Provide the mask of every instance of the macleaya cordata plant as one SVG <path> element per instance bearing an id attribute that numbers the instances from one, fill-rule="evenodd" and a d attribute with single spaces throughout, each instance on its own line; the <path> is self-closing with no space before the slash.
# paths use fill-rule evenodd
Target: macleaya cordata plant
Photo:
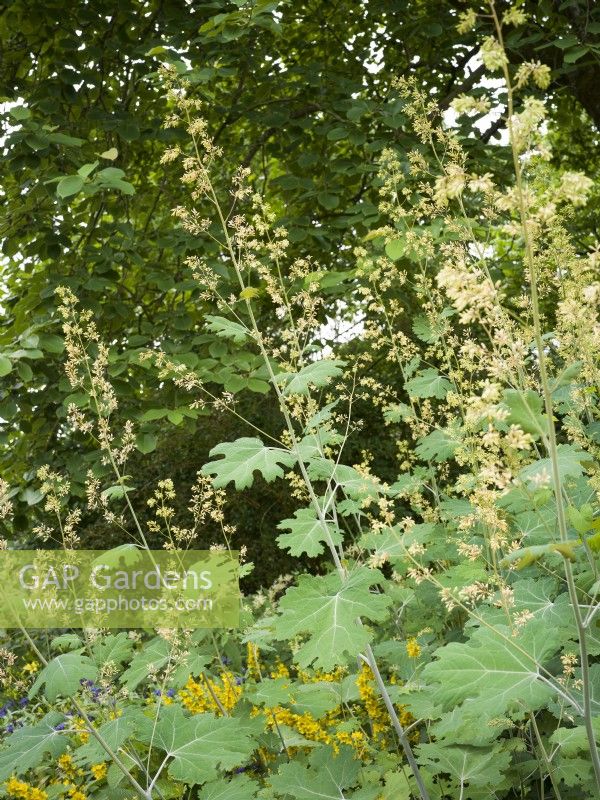
<path id="1" fill-rule="evenodd" d="M 598 253 L 577 253 L 566 231 L 572 207 L 585 203 L 593 183 L 584 175 L 556 170 L 544 135 L 545 107 L 537 94 L 548 85 L 548 69 L 536 62 L 510 66 L 503 46 L 506 29 L 524 22 L 519 5 L 499 16 L 492 2 L 488 13 L 496 32 L 482 43 L 481 60 L 493 77 L 503 76 L 512 178 L 479 171 L 453 131 L 442 127 L 435 103 L 409 81 L 394 86 L 420 142 L 414 151 L 383 150 L 380 167 L 381 210 L 390 220 L 355 246 L 356 268 L 347 303 L 363 321 L 360 339 L 327 354 L 318 351 L 324 269 L 308 259 L 289 259 L 287 233 L 241 167 L 224 193 L 221 154 L 201 116 L 202 107 L 171 67 L 162 71 L 172 111 L 166 125 L 186 129 L 190 144 L 167 149 L 163 163 L 180 162 L 191 202 L 174 210 L 175 219 L 191 234 L 208 237 L 220 248 L 220 273 L 196 255 L 187 264 L 216 313 L 206 316 L 207 328 L 246 364 L 246 352 L 262 357 L 260 379 L 267 379 L 282 417 L 277 437 L 248 422 L 248 436 L 215 446 L 192 492 L 189 529 L 171 524 L 177 499 L 171 480 L 160 481 L 149 504 L 155 515 L 145 530 L 134 509 L 135 478 L 124 473 L 136 438 L 133 422 L 114 432 L 110 418 L 118 400 L 107 376 L 108 354 L 90 317 L 69 289 L 61 290 L 68 379 L 79 400 L 68 411 L 71 427 L 98 442 L 105 471 L 88 474 L 87 502 L 138 547 L 147 548 L 146 532 L 163 536 L 165 549 L 192 548 L 207 517 L 221 526 L 224 540 L 213 547 L 235 548 L 235 531 L 227 522 L 227 489 L 251 489 L 255 476 L 286 481 L 300 508 L 277 526 L 277 545 L 307 563 L 319 556 L 319 570 L 281 577 L 272 587 L 242 599 L 242 630 L 158 631 L 155 637 L 89 631 L 58 636 L 47 655 L 25 630 L 34 659 L 20 669 L 9 652 L 1 679 L 15 702 L 1 709 L 18 726 L 0 751 L 0 778 L 7 796 L 42 800 L 51 797 L 144 798 L 326 798 L 387 799 L 595 798 L 600 791 L 600 638 L 597 631 L 600 602 L 598 495 L 600 491 L 600 342 Z M 190 392 L 193 404 L 240 416 L 232 395 L 217 396 L 195 372 L 157 347 L 139 355 L 143 369 Z M 44 468 L 40 474 L 49 520 L 36 531 L 43 542 L 53 536 L 65 549 L 79 546 L 80 511 L 68 510 L 69 480 Z M 371 452 L 352 464 L 346 455 L 365 403 L 380 417 L 381 434 L 396 445 L 398 479 L 391 483 L 377 477 Z M 454 100 L 456 115 L 485 112 L 496 103 L 481 91 Z M 271 307 L 278 326 L 261 327 L 258 304 Z M 10 489 L 0 482 L 0 515 L 10 515 Z M 420 313 L 410 319 L 401 298 L 416 297 Z M 461 31 L 478 24 L 474 10 L 460 18 Z M 119 499 L 131 520 L 111 510 Z M 28 689 L 28 705 L 15 700 Z"/>

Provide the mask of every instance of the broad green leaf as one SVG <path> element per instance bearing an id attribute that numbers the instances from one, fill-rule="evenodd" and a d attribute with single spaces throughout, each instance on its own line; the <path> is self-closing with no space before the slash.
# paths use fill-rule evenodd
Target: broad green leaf
<path id="1" fill-rule="evenodd" d="M 418 749 L 419 764 L 435 775 L 451 775 L 455 781 L 461 797 L 468 800 L 472 795 L 469 789 L 473 787 L 486 787 L 492 792 L 503 780 L 503 773 L 508 767 L 512 760 L 512 753 L 500 745 L 488 748 L 446 746 L 442 743 L 430 743 L 421 744 Z"/>
<path id="2" fill-rule="evenodd" d="M 433 461 L 437 463 L 442 463 L 452 457 L 460 445 L 460 440 L 454 438 L 455 434 L 453 431 L 446 429 L 436 429 L 419 440 L 414 452 L 422 459 L 426 461 Z"/>
<path id="3" fill-rule="evenodd" d="M 77 650 L 83 647 L 82 639 L 77 634 L 63 634 L 51 640 L 51 648 L 54 650 L 59 650 L 66 651 Z"/>
<path id="4" fill-rule="evenodd" d="M 141 709 L 131 705 L 123 711 L 121 715 L 99 726 L 98 732 L 113 751 L 117 752 L 127 740 L 140 728 L 147 723 L 148 719 L 143 713 Z M 93 736 L 86 743 L 75 751 L 75 760 L 81 764 L 93 764 L 106 760 L 106 751 Z"/>
<path id="5" fill-rule="evenodd" d="M 22 121 L 31 117 L 31 111 L 29 108 L 22 106 L 16 106 L 8 110 L 10 115 L 17 121 Z"/>
<path id="6" fill-rule="evenodd" d="M 246 775 L 239 775 L 228 778 L 224 778 L 207 782 L 202 788 L 198 796 L 199 800 L 255 800 L 260 785 Z"/>
<path id="7" fill-rule="evenodd" d="M 66 146 L 75 147 L 81 147 L 85 142 L 85 140 L 77 137 L 74 137 L 58 132 L 48 134 L 48 141 L 55 144 L 61 144 Z"/>
<path id="8" fill-rule="evenodd" d="M 39 346 L 45 351 L 53 353 L 62 353 L 64 349 L 64 341 L 61 337 L 54 334 L 45 334 L 43 333 L 39 335 Z"/>
<path id="9" fill-rule="evenodd" d="M 250 334 L 249 330 L 241 324 L 220 316 L 206 315 L 205 319 L 208 321 L 208 329 L 219 337 L 233 340 L 236 343 L 243 343 Z"/>
<path id="10" fill-rule="evenodd" d="M 404 403 L 396 403 L 385 407 L 383 410 L 383 414 L 386 424 L 398 423 L 414 417 L 415 413 L 411 407 Z"/>
<path id="11" fill-rule="evenodd" d="M 270 776 L 270 783 L 276 795 L 284 797 L 291 797 L 297 800 L 339 800 L 346 797 L 345 790 L 356 784 L 360 764 L 354 757 L 351 747 L 343 747 L 337 755 L 328 747 L 321 747 L 311 755 L 309 768 L 296 761 L 282 765 L 277 774 Z"/>
<path id="12" fill-rule="evenodd" d="M 296 511 L 293 519 L 285 519 L 277 525 L 278 529 L 287 530 L 292 532 L 282 534 L 277 537 L 277 542 L 282 549 L 286 549 L 294 556 L 299 556 L 305 553 L 312 558 L 324 553 L 324 544 L 328 539 L 336 545 L 341 544 L 343 540 L 341 533 L 333 524 L 321 522 L 312 508 L 304 508 Z"/>
<path id="13" fill-rule="evenodd" d="M 110 501 L 111 500 L 123 498 L 127 493 L 135 490 L 135 487 L 130 486 L 126 485 L 113 485 L 102 491 L 101 495 L 103 499 Z"/>
<path id="14" fill-rule="evenodd" d="M 569 728 L 558 727 L 550 737 L 550 741 L 560 749 L 562 755 L 570 758 L 582 753 L 589 753 L 589 744 L 586 729 L 584 725 L 579 725 Z M 596 735 L 596 740 L 600 745 L 600 717 L 596 717 L 591 721 Z"/>
<path id="15" fill-rule="evenodd" d="M 136 439 L 136 446 L 138 450 L 144 454 L 152 453 L 156 448 L 158 439 L 156 435 L 149 433 L 144 433 L 139 435 Z"/>
<path id="16" fill-rule="evenodd" d="M 439 683 L 436 699 L 448 708 L 469 698 L 478 698 L 482 710 L 490 716 L 503 716 L 512 706 L 522 704 L 529 709 L 536 709 L 552 695 L 551 689 L 540 681 L 539 665 L 558 650 L 562 643 L 562 631 L 548 629 L 542 620 L 536 619 L 528 623 L 515 638 L 510 628 L 499 626 L 495 629 L 478 628 L 467 643 L 450 642 L 436 651 L 437 659 L 425 666 L 423 675 L 426 679 Z"/>
<path id="17" fill-rule="evenodd" d="M 251 687 L 245 692 L 245 696 L 251 700 L 253 704 L 273 707 L 289 703 L 292 690 L 290 686 L 290 679 L 286 678 L 278 678 L 276 679 L 265 679 Z"/>
<path id="18" fill-rule="evenodd" d="M 164 707 L 155 726 L 153 720 L 147 720 L 140 734 L 141 739 L 164 751 L 170 761 L 168 772 L 171 778 L 187 783 L 191 786 L 217 778 L 220 769 L 230 770 L 243 764 L 249 759 L 256 745 L 238 719 L 227 717 L 215 717 L 208 713 L 187 717 L 177 705 Z"/>
<path id="19" fill-rule="evenodd" d="M 314 362 L 301 369 L 298 373 L 281 373 L 276 376 L 277 383 L 282 386 L 284 395 L 291 395 L 295 394 L 306 395 L 310 393 L 311 387 L 324 387 L 335 377 L 339 377 L 342 373 L 342 368 L 346 362 L 336 360 L 323 359 Z"/>
<path id="20" fill-rule="evenodd" d="M 58 197 L 63 198 L 69 197 L 80 192 L 84 185 L 84 179 L 78 175 L 73 175 L 71 176 L 67 176 L 61 179 L 57 185 L 57 189 L 56 190 Z"/>
<path id="21" fill-rule="evenodd" d="M 591 461 L 591 456 L 576 445 L 560 444 L 557 447 L 559 477 L 563 480 L 569 477 L 577 479 L 582 476 L 584 471 L 583 464 Z M 550 458 L 543 458 L 525 467 L 517 474 L 522 481 L 532 483 L 535 488 L 541 480 L 551 486 L 552 463 Z"/>
<path id="22" fill-rule="evenodd" d="M 406 248 L 405 240 L 402 238 L 397 238 L 386 243 L 385 248 L 386 255 L 393 261 L 397 261 L 404 255 Z"/>
<path id="23" fill-rule="evenodd" d="M 233 442 L 219 444 L 210 451 L 209 456 L 223 455 L 222 459 L 210 462 L 203 466 L 201 470 L 203 474 L 215 476 L 212 481 L 216 488 L 221 488 L 233 481 L 237 490 L 245 489 L 253 484 L 255 470 L 259 472 L 267 482 L 284 476 L 283 466 L 288 468 L 293 465 L 294 459 L 289 452 L 281 448 L 267 447 L 257 438 L 244 437 Z"/>
<path id="24" fill-rule="evenodd" d="M 511 610 L 515 613 L 526 611 L 543 621 L 545 625 L 554 629 L 559 628 L 568 629 L 573 623 L 573 619 L 568 592 L 562 592 L 556 596 L 558 590 L 556 581 L 552 578 L 520 578 L 512 583 L 513 596 Z M 483 617 L 488 624 L 499 625 L 506 624 L 506 615 L 504 609 L 494 605 L 482 612 Z"/>
<path id="25" fill-rule="evenodd" d="M 525 392 L 510 389 L 503 393 L 503 404 L 510 412 L 507 418 L 508 423 L 520 426 L 522 430 L 537 437 L 548 433 L 548 419 L 546 414 L 542 413 L 543 401 L 540 396 L 530 389 Z"/>
<path id="26" fill-rule="evenodd" d="M 292 707 L 295 712 L 301 714 L 310 713 L 314 718 L 319 718 L 338 707 L 348 700 L 348 693 L 344 691 L 341 684 L 331 681 L 318 681 L 294 686 L 292 691 L 293 699 Z M 355 676 L 352 683 L 356 682 Z"/>
<path id="27" fill-rule="evenodd" d="M 390 598 L 370 591 L 370 587 L 381 581 L 381 574 L 376 570 L 361 567 L 353 572 L 342 582 L 337 572 L 324 576 L 300 575 L 297 587 L 289 588 L 280 602 L 280 616 L 276 619 L 275 630 L 277 638 L 288 640 L 298 634 L 306 634 L 308 638 L 300 647 L 294 656 L 302 667 L 312 666 L 328 670 L 356 656 L 373 637 L 367 626 L 358 624 L 358 617 L 381 623 L 386 617 Z"/>
<path id="28" fill-rule="evenodd" d="M 13 775 L 23 775 L 29 770 L 38 766 L 48 754 L 53 760 L 66 751 L 69 741 L 62 730 L 56 730 L 56 726 L 62 724 L 65 715 L 53 711 L 48 714 L 38 723 L 18 729 L 5 740 L 5 746 L 0 752 L 0 780 L 5 781 Z"/>
<path id="29" fill-rule="evenodd" d="M 95 663 L 99 666 L 111 662 L 116 666 L 129 660 L 133 649 L 133 642 L 126 632 L 123 631 L 116 634 L 111 634 L 100 639 L 93 645 L 92 652 L 92 657 Z"/>
<path id="30" fill-rule="evenodd" d="M 331 460 L 323 458 L 313 458 L 308 465 L 308 469 L 311 479 L 328 481 L 334 486 L 340 487 L 347 496 L 357 500 L 361 500 L 385 493 L 385 488 L 375 476 L 363 474 L 353 467 L 337 463 Z"/>
<path id="31" fill-rule="evenodd" d="M 169 644 L 166 640 L 159 637 L 156 637 L 143 647 L 141 651 L 135 654 L 128 669 L 121 675 L 121 681 L 128 689 L 133 690 L 147 677 L 151 669 L 155 671 L 159 670 L 168 662 L 170 649 Z"/>
<path id="32" fill-rule="evenodd" d="M 420 372 L 413 378 L 406 383 L 405 387 L 409 395 L 416 398 L 427 398 L 434 397 L 438 399 L 443 399 L 452 387 L 450 381 L 440 375 L 436 369 L 430 368 Z"/>
<path id="33" fill-rule="evenodd" d="M 332 210 L 338 207 L 340 200 L 339 196 L 335 195 L 325 192 L 319 192 L 317 195 L 317 199 L 320 205 L 328 210 Z"/>
<path id="34" fill-rule="evenodd" d="M 52 702 L 60 695 L 67 697 L 76 693 L 79 688 L 81 679 L 95 679 L 99 670 L 90 658 L 75 652 L 69 652 L 58 656 L 51 660 L 48 664 L 38 675 L 28 694 L 30 698 L 35 697 L 43 685 L 45 686 L 44 693 L 45 697 Z"/>

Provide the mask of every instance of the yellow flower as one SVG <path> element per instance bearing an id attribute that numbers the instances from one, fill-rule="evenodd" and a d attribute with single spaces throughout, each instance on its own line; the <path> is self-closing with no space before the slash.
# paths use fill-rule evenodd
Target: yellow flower
<path id="1" fill-rule="evenodd" d="M 270 673 L 270 677 L 274 679 L 281 678 L 289 678 L 290 674 L 289 670 L 284 663 L 278 660 L 275 669 Z"/>
<path id="2" fill-rule="evenodd" d="M 36 788 L 25 782 L 19 780 L 13 776 L 5 784 L 7 793 L 15 798 L 19 798 L 19 800 L 48 800 L 48 794 L 42 789 Z"/>
<path id="3" fill-rule="evenodd" d="M 415 637 L 409 638 L 406 643 L 406 649 L 407 653 L 410 658 L 418 658 L 421 653 L 421 648 Z"/>
<path id="4" fill-rule="evenodd" d="M 95 780 L 99 781 L 106 777 L 107 773 L 107 763 L 99 763 L 92 766 L 90 770 Z"/>
<path id="5" fill-rule="evenodd" d="M 202 713 L 209 711 L 218 715 L 223 713 L 223 709 L 227 712 L 234 708 L 242 694 L 242 687 L 236 683 L 234 673 L 225 670 L 219 680 L 213 680 L 207 677 L 198 682 L 190 676 L 185 688 L 179 694 L 183 704 L 191 713 Z"/>
<path id="6" fill-rule="evenodd" d="M 40 664 L 36 661 L 26 663 L 23 668 L 23 672 L 26 672 L 32 674 L 36 673 L 39 669 Z"/>

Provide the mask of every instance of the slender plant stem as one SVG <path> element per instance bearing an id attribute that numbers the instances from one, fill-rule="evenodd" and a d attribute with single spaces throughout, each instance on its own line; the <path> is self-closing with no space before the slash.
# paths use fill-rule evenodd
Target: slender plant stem
<path id="1" fill-rule="evenodd" d="M 556 800 L 562 800 L 561 794 L 554 775 L 554 769 L 544 746 L 538 726 L 533 712 L 530 712 L 530 722 L 536 738 L 541 755 L 554 791 Z M 542 780 L 542 789 L 543 787 L 543 778 Z"/>

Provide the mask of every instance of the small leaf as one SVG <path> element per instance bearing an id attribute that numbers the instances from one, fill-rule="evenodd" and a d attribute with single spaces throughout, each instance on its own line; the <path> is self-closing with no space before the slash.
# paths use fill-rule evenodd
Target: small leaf
<path id="1" fill-rule="evenodd" d="M 127 492 L 134 491 L 135 487 L 124 485 L 119 484 L 106 488 L 101 494 L 102 498 L 106 500 L 120 499 L 125 496 Z"/>
<path id="2" fill-rule="evenodd" d="M 342 361 L 330 359 L 323 359 L 312 363 L 303 368 L 297 373 L 280 373 L 276 376 L 276 380 L 279 385 L 283 386 L 283 394 L 287 396 L 295 394 L 305 395 L 309 393 L 312 386 L 319 388 L 328 385 L 331 379 L 342 374 L 342 368 L 346 363 Z"/>
<path id="3" fill-rule="evenodd" d="M 319 203 L 323 207 L 328 210 L 333 210 L 339 206 L 339 197 L 336 195 L 330 194 L 326 192 L 319 192 L 317 195 L 317 199 Z"/>
<path id="4" fill-rule="evenodd" d="M 31 110 L 23 106 L 17 106 L 9 110 L 9 113 L 15 120 L 20 121 L 31 118 Z"/>
<path id="5" fill-rule="evenodd" d="M 0 377 L 3 377 L 9 374 L 12 370 L 12 363 L 10 359 L 5 356 L 0 356 Z"/>
<path id="6" fill-rule="evenodd" d="M 232 339 L 235 343 L 242 343 L 251 332 L 242 325 L 221 316 L 216 316 L 208 315 L 204 318 L 208 321 L 208 329 L 219 337 L 222 338 Z"/>
<path id="7" fill-rule="evenodd" d="M 101 158 L 112 161 L 118 157 L 118 152 L 117 148 L 113 147 L 100 154 Z"/>
<path id="8" fill-rule="evenodd" d="M 78 650 L 83 646 L 83 642 L 79 636 L 75 634 L 63 634 L 51 640 L 50 646 L 53 650 L 66 651 Z"/>
<path id="9" fill-rule="evenodd" d="M 331 523 L 322 523 L 317 517 L 315 511 L 311 508 L 304 508 L 296 511 L 293 519 L 286 519 L 280 522 L 277 527 L 281 530 L 289 529 L 292 533 L 285 533 L 277 536 L 277 542 L 280 548 L 288 550 L 291 555 L 298 556 L 305 554 L 311 557 L 316 557 L 324 552 L 323 542 L 331 541 L 335 545 L 341 544 L 343 539 L 338 529 Z"/>
<path id="10" fill-rule="evenodd" d="M 254 287 L 247 287 L 241 291 L 239 295 L 240 299 L 249 300 L 256 297 L 260 294 L 260 290 Z"/>
<path id="11" fill-rule="evenodd" d="M 157 436 L 153 434 L 149 433 L 145 433 L 137 436 L 136 441 L 136 446 L 139 451 L 145 454 L 151 453 L 156 449 L 157 443 Z"/>
<path id="12" fill-rule="evenodd" d="M 434 397 L 438 399 L 443 399 L 452 387 L 450 381 L 440 375 L 436 369 L 430 368 L 420 372 L 413 378 L 407 382 L 405 386 L 406 390 L 411 397 L 420 398 L 427 398 Z"/>
<path id="13" fill-rule="evenodd" d="M 76 194 L 81 191 L 84 185 L 84 179 L 78 175 L 73 175 L 62 178 L 57 185 L 57 195 L 61 198 L 65 198 Z"/>
<path id="14" fill-rule="evenodd" d="M 385 252 L 388 257 L 393 261 L 397 261 L 404 255 L 406 248 L 405 242 L 403 238 L 400 238 L 389 241 L 385 246 Z"/>
<path id="15" fill-rule="evenodd" d="M 452 457 L 460 445 L 460 440 L 454 438 L 452 431 L 447 429 L 435 429 L 431 433 L 419 440 L 414 452 L 423 460 L 441 463 Z"/>
<path id="16" fill-rule="evenodd" d="M 503 404 L 509 409 L 508 423 L 520 426 L 524 432 L 532 434 L 536 436 L 547 435 L 548 429 L 548 416 L 542 413 L 543 401 L 541 397 L 531 390 L 524 392 L 517 390 L 506 390 L 503 394 Z"/>
<path id="17" fill-rule="evenodd" d="M 169 661 L 170 645 L 166 640 L 159 637 L 155 637 L 143 647 L 141 651 L 137 652 L 132 659 L 130 665 L 121 677 L 121 681 L 127 689 L 133 690 L 150 674 L 154 674 L 164 666 Z"/>
<path id="18" fill-rule="evenodd" d="M 78 175 L 83 178 L 87 178 L 94 170 L 100 162 L 96 161 L 92 163 L 87 163 L 78 169 Z"/>

